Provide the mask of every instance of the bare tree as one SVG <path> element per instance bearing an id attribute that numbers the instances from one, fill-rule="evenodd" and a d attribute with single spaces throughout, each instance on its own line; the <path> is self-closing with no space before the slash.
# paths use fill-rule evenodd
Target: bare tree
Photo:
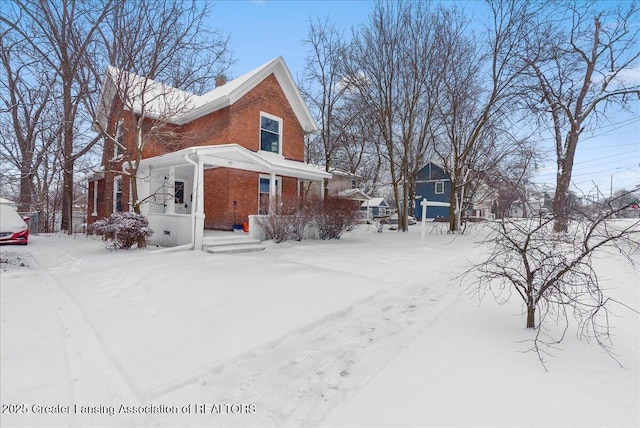
<path id="1" fill-rule="evenodd" d="M 607 201 L 596 209 L 581 212 L 582 219 L 569 228 L 567 234 L 558 234 L 553 231 L 551 219 L 505 220 L 493 223 L 492 234 L 483 242 L 490 247 L 490 254 L 486 261 L 474 267 L 469 273 L 480 274 L 468 289 L 482 297 L 488 293 L 501 300 L 508 300 L 513 294 L 520 297 L 526 310 L 526 328 L 538 329 L 531 349 L 537 351 L 541 359 L 546 351 L 541 345 L 552 345 L 561 342 L 573 318 L 577 320 L 578 336 L 594 340 L 609 352 L 609 309 L 612 304 L 620 303 L 606 296 L 606 291 L 600 284 L 598 274 L 592 264 L 592 256 L 610 251 L 623 254 L 631 261 L 630 255 L 637 250 L 640 240 L 640 220 L 616 220 L 617 216 L 630 209 L 630 205 Z M 546 322 L 560 322 L 564 327 L 559 337 L 549 333 Z"/>
<path id="2" fill-rule="evenodd" d="M 114 67 L 108 67 L 103 94 L 113 91 L 114 98 L 102 97 L 94 108 L 116 119 L 109 123 L 106 117 L 100 117 L 93 123 L 105 140 L 106 159 L 109 163 L 108 174 L 118 173 L 129 177 L 131 191 L 130 200 L 134 211 L 140 214 L 140 206 L 149 199 L 158 196 L 153 194 L 141 199 L 138 193 L 139 168 L 140 162 L 152 144 L 156 150 L 164 151 L 174 149 L 188 141 L 190 137 L 177 125 L 173 123 L 175 118 L 193 108 L 193 95 L 201 94 L 212 86 L 216 76 L 226 72 L 231 63 L 227 37 L 207 25 L 206 21 L 209 11 L 208 5 L 194 1 L 190 3 L 174 0 L 160 3 L 152 2 L 133 3 L 123 2 L 100 30 L 101 41 L 106 46 L 108 60 Z"/>
<path id="3" fill-rule="evenodd" d="M 521 216 L 526 218 L 531 212 L 528 197 L 533 175 L 543 157 L 538 145 L 526 138 L 520 141 L 514 141 L 511 148 L 492 171 L 485 176 L 487 184 L 498 192 L 498 205 L 496 209 L 497 218 L 511 217 L 510 210 L 515 203 L 521 207 Z"/>
<path id="4" fill-rule="evenodd" d="M 227 39 L 205 24 L 209 6 L 195 1 L 190 4 L 175 1 L 165 2 L 153 2 L 147 1 L 134 3 L 118 0 L 47 2 L 26 0 L 7 2 L 0 17 L 3 35 L 3 53 L 11 41 L 20 41 L 21 45 L 11 42 L 11 56 L 20 58 L 16 62 L 38 64 L 53 74 L 44 73 L 40 75 L 53 77 L 48 82 L 32 78 L 15 81 L 28 87 L 31 94 L 48 90 L 50 99 L 60 100 L 60 107 L 61 143 L 57 159 L 63 177 L 62 194 L 62 229 L 71 233 L 72 212 L 75 200 L 74 189 L 74 166 L 77 160 L 90 153 L 94 146 L 108 134 L 107 129 L 97 135 L 92 129 L 92 123 L 99 106 L 98 91 L 107 64 L 111 63 L 122 69 L 153 79 L 158 78 L 172 86 L 198 93 L 206 89 L 217 73 L 226 69 L 218 59 L 227 57 Z M 39 120 L 34 114 L 43 105 L 33 98 L 28 108 L 11 105 L 12 112 L 17 112 L 16 108 L 31 109 L 30 117 Z M 20 139 L 29 134 L 24 119 L 13 115 L 14 127 L 21 126 Z M 25 180 L 25 194 L 30 191 Z M 22 174 L 27 181 L 30 177 L 26 172 Z M 18 76 L 13 68 L 11 76 Z M 26 158 L 22 163 L 26 166 L 29 162 Z M 37 76 L 31 67 L 31 76 Z"/>
<path id="5" fill-rule="evenodd" d="M 19 186 L 18 208 L 23 211 L 36 209 L 38 196 L 41 192 L 41 188 L 37 187 L 38 170 L 43 163 L 51 161 L 50 152 L 59 141 L 61 119 L 48 113 L 56 110 L 50 92 L 51 82 L 46 80 L 46 71 L 36 76 L 28 76 L 30 63 L 24 66 L 16 65 L 11 58 L 12 47 L 2 47 L 2 64 L 0 100 L 2 104 L 2 113 L 0 117 L 3 131 L 0 137 L 0 155 L 3 161 L 14 168 Z M 33 84 L 23 83 L 32 79 L 40 82 Z M 0 43 L 1 46 L 7 39 L 3 39 Z"/>
<path id="6" fill-rule="evenodd" d="M 496 167 L 519 138 L 511 133 L 517 118 L 518 93 L 515 84 L 521 76 L 523 66 L 519 63 L 517 54 L 520 42 L 524 12 L 523 3 L 515 2 L 490 1 L 489 6 L 489 22 L 486 29 L 485 45 L 475 43 L 477 38 L 468 29 L 469 19 L 457 8 L 439 10 L 442 23 L 438 44 L 442 61 L 440 87 L 436 104 L 441 130 L 438 134 L 438 142 L 435 147 L 441 161 L 451 180 L 450 211 L 450 231 L 460 231 L 462 215 L 469 197 L 470 186 Z"/>
<path id="7" fill-rule="evenodd" d="M 409 184 L 413 172 L 418 170 L 429 141 L 430 104 L 429 90 L 431 86 L 428 78 L 434 75 L 430 68 L 435 64 L 432 47 L 434 38 L 434 22 L 427 4 L 406 2 L 388 3 L 378 2 L 367 24 L 354 31 L 353 40 L 345 66 L 345 74 L 349 79 L 349 84 L 358 90 L 361 99 L 367 110 L 372 112 L 373 125 L 379 133 L 383 147 L 377 151 L 384 157 L 389 169 L 395 202 L 398 210 L 399 231 L 406 231 L 409 202 Z"/>
<path id="8" fill-rule="evenodd" d="M 87 134 L 88 128 L 82 123 L 90 123 L 89 116 L 83 106 L 86 98 L 94 91 L 97 85 L 88 69 L 92 56 L 95 52 L 96 31 L 111 10 L 112 4 L 111 0 L 105 0 L 93 2 L 43 2 L 32 0 L 7 3 L 6 9 L 0 17 L 0 21 L 9 31 L 28 43 L 28 49 L 19 54 L 31 56 L 55 73 L 55 85 L 53 89 L 62 102 L 62 144 L 60 149 L 63 179 L 62 206 L 62 229 L 72 233 L 71 222 L 74 198 L 73 186 L 74 180 L 74 163 L 80 157 L 86 154 L 98 140 L 94 135 Z"/>
<path id="9" fill-rule="evenodd" d="M 358 92 L 350 91 L 344 104 L 340 106 L 340 110 L 347 110 L 348 114 L 337 114 L 337 121 L 349 122 L 339 125 L 345 129 L 340 135 L 338 149 L 333 163 L 338 169 L 353 174 L 359 181 L 358 187 L 367 194 L 374 194 L 382 180 L 385 172 L 384 157 L 380 151 L 384 145 L 380 139 L 380 134 L 375 125 L 376 121 L 372 118 L 374 113 L 366 109 L 366 104 L 362 102 Z M 355 116 L 351 117 L 352 113 L 356 112 Z"/>
<path id="10" fill-rule="evenodd" d="M 4 22 L 0 22 L 2 34 L 0 38 L 0 60 L 2 64 L 0 71 L 0 157 L 3 168 L 3 194 L 13 185 L 17 188 L 13 197 L 17 196 L 19 210 L 25 212 L 37 212 L 40 220 L 39 225 L 40 231 L 47 232 L 53 231 L 59 217 L 60 203 L 59 193 L 50 191 L 58 186 L 62 178 L 58 155 L 61 149 L 63 125 L 64 121 L 59 100 L 53 95 L 56 84 L 56 74 L 37 57 L 31 56 L 30 41 L 10 28 Z"/>
<path id="11" fill-rule="evenodd" d="M 532 111 L 539 114 L 539 124 L 546 129 L 550 119 L 557 163 L 556 190 L 553 202 L 553 210 L 556 217 L 554 228 L 555 232 L 567 232 L 570 211 L 569 192 L 575 155 L 581 135 L 585 132 L 596 131 L 602 121 L 610 117 L 611 108 L 629 108 L 640 95 L 640 82 L 625 75 L 635 67 L 640 56 L 640 29 L 637 24 L 640 19 L 640 12 L 637 2 L 621 2 L 613 4 L 594 1 L 551 2 L 535 14 L 530 15 L 524 33 L 527 37 L 527 44 L 524 56 L 531 78 L 527 91 L 531 96 L 529 106 Z"/>
<path id="12" fill-rule="evenodd" d="M 356 115 L 353 111 L 340 109 L 340 105 L 344 102 L 346 92 L 349 90 L 347 82 L 342 78 L 344 47 L 343 34 L 326 18 L 322 20 L 310 20 L 310 25 L 307 36 L 303 41 L 310 49 L 305 61 L 304 85 L 302 87 L 302 94 L 316 117 L 316 121 L 319 126 L 319 134 L 310 137 L 309 144 L 314 144 L 318 147 L 308 153 L 317 153 L 319 163 L 323 164 L 328 173 L 335 165 L 335 158 L 344 137 L 345 128 Z M 328 196 L 327 180 L 323 192 Z"/>

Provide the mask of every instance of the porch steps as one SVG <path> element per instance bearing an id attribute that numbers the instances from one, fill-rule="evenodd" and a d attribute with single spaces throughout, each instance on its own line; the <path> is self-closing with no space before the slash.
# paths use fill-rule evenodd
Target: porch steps
<path id="1" fill-rule="evenodd" d="M 265 249 L 265 245 L 261 244 L 259 240 L 251 238 L 247 236 L 232 236 L 226 237 L 208 237 L 203 239 L 203 249 L 211 253 L 219 254 L 221 253 L 228 254 L 261 251 Z"/>

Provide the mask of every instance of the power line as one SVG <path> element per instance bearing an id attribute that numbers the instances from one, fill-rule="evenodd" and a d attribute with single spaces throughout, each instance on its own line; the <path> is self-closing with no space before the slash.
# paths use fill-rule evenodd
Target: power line
<path id="1" fill-rule="evenodd" d="M 617 148 L 628 147 L 634 146 L 640 149 L 640 143 L 636 142 L 636 143 L 615 144 L 609 144 L 601 146 L 587 147 L 580 147 L 579 149 L 580 151 L 589 150 L 605 150 Z"/>
<path id="2" fill-rule="evenodd" d="M 579 164 L 579 168 L 573 168 L 573 170 L 589 168 L 589 166 L 583 167 L 582 168 L 583 165 L 588 163 L 599 162 L 610 159 L 616 158 L 620 156 L 625 156 L 631 154 L 638 154 L 638 151 L 630 151 L 626 152 L 618 153 L 608 156 L 604 156 L 596 158 L 593 158 L 575 163 L 574 166 Z"/>

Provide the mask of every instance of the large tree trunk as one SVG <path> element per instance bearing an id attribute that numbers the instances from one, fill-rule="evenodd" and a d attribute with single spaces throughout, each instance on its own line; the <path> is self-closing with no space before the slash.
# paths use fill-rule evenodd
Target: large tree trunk
<path id="1" fill-rule="evenodd" d="M 74 136 L 74 118 L 75 118 L 71 87 L 71 83 L 74 77 L 73 71 L 66 57 L 62 60 L 61 67 L 61 74 L 63 78 L 63 112 L 65 120 L 63 134 L 63 145 L 62 152 L 63 174 L 62 209 L 61 230 L 66 232 L 70 235 L 73 233 L 72 220 L 74 193 L 73 195 L 74 185 L 73 179 L 74 173 L 74 160 L 73 156 Z"/>
<path id="2" fill-rule="evenodd" d="M 32 166 L 32 160 L 31 156 L 28 156 L 23 159 L 22 163 L 20 181 L 20 192 L 18 204 L 18 209 L 21 211 L 31 211 L 33 204 L 34 192 Z"/>
<path id="3" fill-rule="evenodd" d="M 578 141 L 579 133 L 574 130 L 568 134 L 566 146 L 567 146 L 564 158 L 559 157 L 558 164 L 558 170 L 556 188 L 553 203 L 553 209 L 555 218 L 554 227 L 554 232 L 560 233 L 568 231 L 570 208 L 570 196 L 569 191 L 576 147 Z"/>
<path id="4" fill-rule="evenodd" d="M 570 177 L 565 173 L 559 173 L 557 176 L 557 182 L 555 195 L 553 201 L 553 210 L 555 218 L 554 227 L 554 232 L 565 232 L 568 230 L 569 212 L 569 195 Z"/>
<path id="5" fill-rule="evenodd" d="M 407 232 L 408 230 L 408 223 L 407 219 L 408 213 L 408 189 L 406 176 L 405 174 L 403 182 L 402 201 L 402 205 L 398 210 L 398 231 Z M 406 169 L 404 173 L 406 174 Z"/>
<path id="6" fill-rule="evenodd" d="M 456 196 L 455 185 L 452 179 L 451 184 L 450 194 L 449 215 L 449 231 L 453 232 L 457 231 L 456 206 L 457 204 Z"/>
<path id="7" fill-rule="evenodd" d="M 136 179 L 138 172 L 137 168 L 135 168 L 130 176 L 130 184 L 131 194 L 130 196 L 133 209 L 136 214 L 141 214 L 141 205 L 139 201 L 139 197 L 137 183 L 137 179 Z"/>
<path id="8" fill-rule="evenodd" d="M 72 227 L 73 199 L 74 198 L 73 191 L 73 161 L 64 161 L 65 166 L 63 173 L 62 205 L 61 230 L 67 232 L 70 236 L 73 232 Z"/>
<path id="9" fill-rule="evenodd" d="M 530 306 L 528 304 L 527 311 L 527 319 L 526 328 L 535 328 L 535 307 L 534 305 Z"/>

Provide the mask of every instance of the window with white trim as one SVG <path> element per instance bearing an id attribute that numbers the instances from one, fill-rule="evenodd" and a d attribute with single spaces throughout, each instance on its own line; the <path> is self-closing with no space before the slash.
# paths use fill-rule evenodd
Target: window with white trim
<path id="1" fill-rule="evenodd" d="M 124 122 L 121 118 L 116 125 L 116 130 L 114 138 L 117 143 L 114 144 L 114 159 L 118 159 L 121 158 L 124 152 L 123 145 Z"/>
<path id="2" fill-rule="evenodd" d="M 266 113 L 261 112 L 260 117 L 260 150 L 281 154 L 282 152 L 282 119 Z"/>
<path id="3" fill-rule="evenodd" d="M 442 181 L 437 181 L 439 182 L 435 182 L 435 194 L 444 194 L 444 182 Z"/>
<path id="4" fill-rule="evenodd" d="M 265 215 L 269 213 L 270 197 L 270 176 L 266 176 L 260 175 L 259 180 L 259 215 Z M 281 195 L 281 181 L 278 176 L 276 179 L 276 196 Z"/>

